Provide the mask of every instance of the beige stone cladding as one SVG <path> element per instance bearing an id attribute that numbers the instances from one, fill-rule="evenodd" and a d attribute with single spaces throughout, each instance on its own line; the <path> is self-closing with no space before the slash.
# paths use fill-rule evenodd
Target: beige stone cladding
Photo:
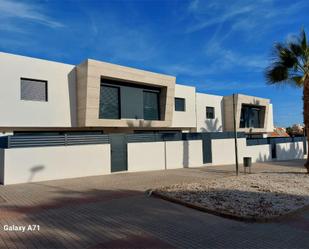
<path id="1" fill-rule="evenodd" d="M 175 84 L 176 78 L 172 76 L 155 73 L 137 69 L 122 66 L 89 59 L 77 66 L 77 111 L 78 127 L 133 127 L 168 127 L 172 125 L 173 105 L 175 90 Z M 114 79 L 131 83 L 158 87 L 161 89 L 160 104 L 160 114 L 161 120 L 150 121 L 139 119 L 99 119 L 99 110 L 100 88 L 101 78 Z"/>
<path id="2" fill-rule="evenodd" d="M 236 112 L 236 119 L 237 129 L 238 131 L 242 131 L 247 133 L 251 132 L 256 133 L 260 132 L 262 133 L 267 132 L 267 127 L 269 107 L 270 103 L 269 99 L 262 98 L 251 96 L 239 94 L 235 94 Z M 261 106 L 265 107 L 265 112 L 263 128 L 241 128 L 239 127 L 240 123 L 240 120 L 242 104 L 245 104 Z M 225 119 L 224 126 L 224 130 L 227 131 L 233 131 L 234 127 L 233 118 L 233 95 L 229 96 L 224 96 L 224 121 Z"/>

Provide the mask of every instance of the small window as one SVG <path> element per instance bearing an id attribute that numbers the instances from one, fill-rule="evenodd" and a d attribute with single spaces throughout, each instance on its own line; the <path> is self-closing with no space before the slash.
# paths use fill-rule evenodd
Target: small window
<path id="1" fill-rule="evenodd" d="M 175 98 L 175 111 L 183 111 L 184 113 L 185 109 L 185 99 L 183 98 Z"/>
<path id="2" fill-rule="evenodd" d="M 21 100 L 38 101 L 48 102 L 47 86 L 47 81 L 34 79 L 21 78 Z"/>
<path id="3" fill-rule="evenodd" d="M 206 107 L 206 118 L 209 119 L 214 119 L 215 117 L 215 108 L 213 107 Z"/>

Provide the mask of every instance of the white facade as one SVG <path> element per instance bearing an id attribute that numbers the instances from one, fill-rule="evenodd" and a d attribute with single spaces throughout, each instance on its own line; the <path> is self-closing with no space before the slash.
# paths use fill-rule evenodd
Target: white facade
<path id="1" fill-rule="evenodd" d="M 98 100 L 92 101 L 93 95 L 89 94 L 89 99 L 84 99 L 77 92 L 82 93 L 81 88 L 78 92 L 77 84 L 76 66 L 44 60 L 4 53 L 0 53 L 0 65 L 1 69 L 0 80 L 0 117 L 0 132 L 14 132 L 15 130 L 30 129 L 31 131 L 42 128 L 49 129 L 58 128 L 56 129 L 77 127 L 77 115 L 81 109 L 77 105 L 77 100 L 87 102 L 89 106 L 89 110 L 93 111 L 92 107 L 93 103 L 98 103 Z M 161 130 L 167 129 L 197 132 L 220 132 L 225 130 L 223 96 L 219 96 L 202 93 L 197 93 L 195 87 L 175 84 L 174 92 L 170 92 L 165 98 L 172 102 L 173 108 L 169 109 L 165 116 L 171 117 L 171 125 L 154 125 L 162 120 L 149 122 L 149 127 L 138 124 L 143 123 L 140 119 L 137 125 L 131 126 L 129 121 L 118 132 L 134 132 L 135 129 L 150 128 Z M 26 78 L 47 81 L 47 101 L 29 101 L 21 100 L 21 78 Z M 175 111 L 173 98 L 181 98 L 185 99 L 185 111 Z M 267 132 L 273 131 L 273 117 L 272 106 L 270 103 L 267 118 Z M 206 119 L 206 107 L 213 107 L 215 111 L 215 115 L 214 119 Z M 98 120 L 97 106 L 94 113 L 90 114 Z M 109 119 L 109 123 L 127 121 L 120 119 L 120 121 Z M 108 125 L 97 126 L 98 129 L 108 128 Z M 79 130 L 85 128 L 84 126 L 78 126 Z M 126 78 L 125 74 L 122 78 Z M 113 130 L 117 132 L 117 128 Z"/>
<path id="2" fill-rule="evenodd" d="M 188 86 L 176 84 L 175 87 L 175 98 L 183 98 L 185 101 L 185 111 L 175 111 L 174 107 L 173 118 L 172 127 L 189 128 L 195 128 L 196 126 L 196 109 L 195 105 L 196 101 L 195 91 L 196 93 L 195 87 Z"/>
<path id="3" fill-rule="evenodd" d="M 55 62 L 4 53 L 0 53 L 0 66 L 1 70 L 0 79 L 0 117 L 0 127 L 71 127 L 76 125 L 76 86 L 74 66 Z M 22 100 L 20 95 L 21 91 L 20 85 L 21 77 L 35 79 L 48 80 L 48 102 L 36 101 L 26 101 Z"/>
<path id="4" fill-rule="evenodd" d="M 208 94 L 198 93 L 196 95 L 196 121 L 197 132 L 219 132 L 223 131 L 223 119 L 222 121 L 223 116 L 222 111 L 223 113 L 223 96 L 212 95 Z M 215 112 L 215 116 L 214 119 L 207 119 L 206 116 L 206 107 L 213 107 Z"/>

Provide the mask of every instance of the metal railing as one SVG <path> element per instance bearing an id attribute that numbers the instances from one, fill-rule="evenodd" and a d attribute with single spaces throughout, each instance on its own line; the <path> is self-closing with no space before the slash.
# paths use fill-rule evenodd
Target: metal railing
<path id="1" fill-rule="evenodd" d="M 24 136 L 8 136 L 0 138 L 0 147 L 5 148 L 33 147 L 56 146 L 78 145 L 95 144 L 105 144 L 109 143 L 109 135 L 55 135 L 45 136 L 29 135 Z"/>
<path id="2" fill-rule="evenodd" d="M 270 137 L 268 138 L 263 138 L 247 139 L 246 141 L 248 146 L 260 145 L 267 144 L 271 144 L 286 143 L 297 142 L 301 142 L 306 141 L 306 137 Z"/>

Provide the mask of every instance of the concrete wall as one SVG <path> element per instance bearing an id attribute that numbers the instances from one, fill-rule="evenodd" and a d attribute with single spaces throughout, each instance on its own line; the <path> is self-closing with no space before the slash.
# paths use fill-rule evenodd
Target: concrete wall
<path id="1" fill-rule="evenodd" d="M 265 145 L 259 145 L 251 146 L 247 146 L 243 149 L 245 150 L 243 154 L 244 158 L 246 156 L 252 157 L 252 162 L 259 162 L 270 161 L 272 160 L 271 155 L 271 145 L 267 144 Z M 243 158 L 241 158 L 241 163 L 243 162 Z"/>
<path id="2" fill-rule="evenodd" d="M 235 150 L 234 139 L 216 139 L 212 141 L 212 165 L 235 164 Z M 252 157 L 252 162 L 258 162 L 269 161 L 273 160 L 271 152 L 271 145 L 268 144 L 264 145 L 247 146 L 245 137 L 240 139 L 238 139 L 238 159 L 240 164 L 244 163 L 243 162 L 243 157 Z M 275 160 L 280 160 L 303 159 L 304 157 L 303 142 L 296 142 L 294 143 L 280 143 L 276 145 L 277 157 Z"/>
<path id="3" fill-rule="evenodd" d="M 190 128 L 195 128 L 196 126 L 196 119 L 195 100 L 196 102 L 195 93 L 195 87 L 193 87 L 175 84 L 175 98 L 184 98 L 185 100 L 185 110 L 184 112 L 180 111 L 175 111 L 175 107 L 173 105 L 173 116 L 172 127 L 178 127 L 183 128 L 181 127 Z"/>
<path id="4" fill-rule="evenodd" d="M 281 160 L 298 159 L 303 159 L 304 157 L 304 153 L 303 142 L 296 142 L 294 143 L 284 143 L 276 144 L 277 158 L 277 160 Z"/>
<path id="5" fill-rule="evenodd" d="M 216 132 L 223 131 L 223 97 L 221 96 L 211 95 L 207 94 L 197 93 L 196 96 L 196 120 L 197 132 Z M 215 119 L 206 119 L 206 106 L 213 107 L 215 108 Z"/>
<path id="6" fill-rule="evenodd" d="M 198 140 L 193 140 L 191 141 L 174 141 L 166 142 L 166 168 L 169 169 L 181 168 L 198 167 L 203 166 L 203 160 L 202 141 Z"/>
<path id="7" fill-rule="evenodd" d="M 216 165 L 233 164 L 235 163 L 235 148 L 234 139 L 213 139 L 212 142 L 212 165 Z M 243 162 L 243 157 L 252 157 L 252 162 L 259 162 L 268 161 L 272 160 L 271 155 L 271 146 L 267 144 L 268 145 L 264 145 L 246 146 L 246 138 L 238 138 L 238 160 L 241 165 Z"/>
<path id="8" fill-rule="evenodd" d="M 76 109 L 75 74 L 73 65 L 59 63 L 27 57 L 9 54 L 0 52 L 0 66 L 1 70 L 0 79 L 0 116 L 5 118 L 0 118 L 0 127 L 68 127 L 76 125 Z M 44 80 L 48 80 L 48 101 L 46 102 L 21 100 L 20 93 L 20 77 Z"/>
<path id="9" fill-rule="evenodd" d="M 102 175 L 110 173 L 110 144 L 105 144 L 103 145 L 88 145 L 68 146 L 46 147 L 25 148 L 5 149 L 5 157 L 4 184 L 10 184 L 31 182 L 78 177 L 98 175 Z"/>
<path id="10" fill-rule="evenodd" d="M 198 167 L 203 165 L 202 146 L 202 141 L 198 140 L 193 141 L 181 141 L 159 142 L 132 143 L 128 143 L 128 172 L 144 171 L 155 170 L 172 169 L 179 168 Z"/>
<path id="11" fill-rule="evenodd" d="M 211 141 L 212 145 L 212 165 L 217 165 L 234 164 L 235 162 L 235 150 L 234 139 L 214 139 Z M 243 148 L 244 148 L 246 144 L 246 139 L 244 138 L 240 138 L 242 139 L 238 139 L 238 149 L 239 153 L 238 154 L 239 162 L 242 161 L 243 152 Z"/>
<path id="12" fill-rule="evenodd" d="M 128 172 L 144 171 L 155 170 L 160 170 L 165 169 L 165 142 L 145 142 L 143 143 L 128 143 L 127 146 L 128 152 L 127 150 L 128 160 Z"/>

